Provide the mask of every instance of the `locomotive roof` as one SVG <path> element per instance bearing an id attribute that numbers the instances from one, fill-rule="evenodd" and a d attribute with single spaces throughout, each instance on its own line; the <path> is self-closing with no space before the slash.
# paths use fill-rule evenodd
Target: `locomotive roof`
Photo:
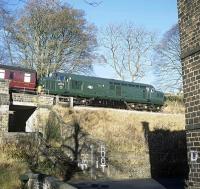
<path id="1" fill-rule="evenodd" d="M 20 67 L 21 66 L 12 66 L 8 65 L 0 64 L 0 69 L 3 68 L 1 69 L 15 70 L 24 71 L 25 72 L 36 73 L 36 71 L 32 69 Z"/>
<path id="2" fill-rule="evenodd" d="M 126 81 L 114 79 L 104 78 L 92 76 L 88 76 L 76 74 L 66 73 L 58 72 L 54 72 L 57 74 L 66 76 L 66 75 L 70 76 L 74 77 L 73 76 L 81 78 L 81 79 L 87 77 L 92 79 L 103 80 L 109 80 L 111 82 L 120 83 L 129 84 L 133 84 L 142 86 L 146 86 L 154 88 L 155 87 L 149 84 L 141 83 Z"/>

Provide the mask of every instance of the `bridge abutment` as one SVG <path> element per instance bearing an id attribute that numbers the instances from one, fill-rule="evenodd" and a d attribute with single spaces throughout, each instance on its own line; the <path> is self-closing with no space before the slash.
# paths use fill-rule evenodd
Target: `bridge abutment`
<path id="1" fill-rule="evenodd" d="M 28 120 L 37 108 L 48 108 L 52 106 L 53 104 L 54 96 L 46 95 L 27 94 L 25 93 L 9 93 L 9 81 L 7 80 L 0 80 L 0 135 L 10 132 L 26 132 L 26 125 Z"/>

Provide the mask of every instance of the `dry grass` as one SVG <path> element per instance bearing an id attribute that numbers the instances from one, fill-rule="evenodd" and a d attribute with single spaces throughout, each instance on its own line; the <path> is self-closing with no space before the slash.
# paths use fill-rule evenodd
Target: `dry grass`
<path id="1" fill-rule="evenodd" d="M 185 108 L 183 102 L 177 101 L 173 101 L 167 100 L 165 103 L 163 108 L 162 109 L 163 112 L 166 113 L 175 113 L 173 114 L 179 113 L 184 114 L 185 112 Z"/>
<path id="2" fill-rule="evenodd" d="M 56 125 L 64 125 L 59 123 L 60 122 L 68 123 L 75 119 L 79 122 L 80 125 L 89 136 L 90 137 L 97 141 L 102 141 L 107 145 L 108 166 L 107 177 L 114 179 L 131 178 L 141 178 L 150 177 L 150 172 L 149 151 L 148 144 L 145 137 L 143 125 L 143 122 L 148 123 L 150 132 L 159 129 L 173 131 L 180 131 L 184 130 L 185 122 L 184 114 L 173 114 L 155 113 L 141 112 L 119 111 L 108 109 L 69 109 L 65 107 L 56 106 L 51 110 L 39 111 L 38 123 L 43 123 L 43 124 L 34 125 L 42 130 L 45 129 L 45 124 L 50 124 L 50 119 L 55 120 L 54 113 L 58 116 L 56 119 Z M 20 189 L 20 183 L 18 178 L 20 174 L 23 174 L 27 167 L 24 163 L 12 158 L 13 157 L 8 156 L 9 152 L 0 148 L 0 189 Z"/>
<path id="3" fill-rule="evenodd" d="M 108 147 L 110 170 L 112 172 L 109 176 L 116 178 L 122 178 L 133 177 L 135 178 L 150 177 L 149 156 L 148 149 L 148 145 L 144 135 L 143 122 L 148 122 L 150 131 L 153 131 L 159 129 L 173 131 L 179 131 L 184 130 L 185 123 L 184 114 L 170 114 L 152 113 L 144 112 L 144 113 L 121 111 L 113 111 L 109 109 L 102 109 L 94 110 L 90 109 L 72 110 L 57 106 L 53 109 L 62 117 L 62 119 L 66 122 L 75 117 L 79 120 L 80 125 L 93 139 L 104 141 Z"/>
<path id="4" fill-rule="evenodd" d="M 5 147 L 0 147 L 0 188 L 3 189 L 20 189 L 20 183 L 19 176 L 24 173 L 27 169 L 27 168 L 26 164 L 18 160 L 11 157 L 11 153 L 9 153 L 13 150 L 11 145 L 8 147 L 10 148 L 5 150 L 6 147 L 4 146 Z"/>

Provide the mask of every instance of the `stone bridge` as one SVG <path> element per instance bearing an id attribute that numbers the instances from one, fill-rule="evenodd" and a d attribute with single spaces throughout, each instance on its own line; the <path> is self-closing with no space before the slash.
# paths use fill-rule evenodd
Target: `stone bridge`
<path id="1" fill-rule="evenodd" d="M 54 96 L 46 95 L 29 94 L 23 93 L 9 93 L 9 81 L 7 80 L 0 80 L 0 134 L 1 136 L 3 132 L 21 132 L 25 131 L 26 123 L 26 122 L 31 115 L 32 115 L 36 108 L 45 107 L 51 107 L 53 104 Z"/>

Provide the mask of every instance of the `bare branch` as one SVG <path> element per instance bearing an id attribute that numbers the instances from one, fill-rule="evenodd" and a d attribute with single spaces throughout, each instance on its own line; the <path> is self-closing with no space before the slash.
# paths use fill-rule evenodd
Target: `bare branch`
<path id="1" fill-rule="evenodd" d="M 179 32 L 178 25 L 174 25 L 170 30 L 166 32 L 163 38 L 157 46 L 155 50 L 155 58 L 154 56 L 155 62 L 155 72 L 158 78 L 158 83 L 162 89 L 173 92 L 178 90 L 179 91 L 183 90 L 182 89 L 182 71 L 180 57 L 180 45 Z"/>
<path id="2" fill-rule="evenodd" d="M 84 0 L 86 3 L 94 7 L 100 6 L 99 5 L 103 2 L 101 1 L 94 1 Z"/>

